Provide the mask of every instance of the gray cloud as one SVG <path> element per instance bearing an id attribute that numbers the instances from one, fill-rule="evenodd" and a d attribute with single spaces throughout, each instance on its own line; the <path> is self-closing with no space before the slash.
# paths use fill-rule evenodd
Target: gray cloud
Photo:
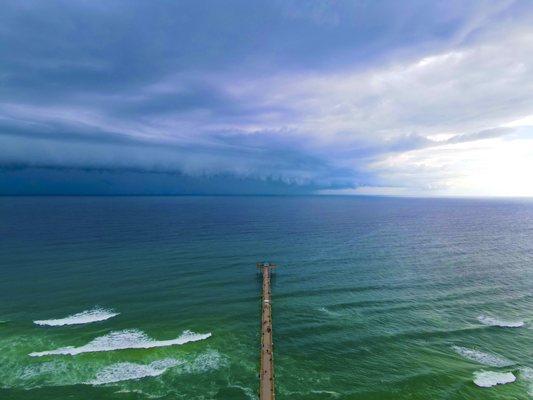
<path id="1" fill-rule="evenodd" d="M 199 179 L 246 179 L 259 182 L 270 181 L 306 190 L 372 185 L 381 178 L 368 166 L 389 154 L 444 145 L 430 138 L 441 133 L 454 134 L 446 145 L 504 136 L 511 131 L 498 126 L 533 112 L 532 104 L 531 28 L 531 6 L 526 2 L 372 2 L 259 2 L 233 1 L 227 3 L 169 2 L 78 1 L 6 1 L 0 21 L 0 166 L 35 169 L 66 168 L 56 177 L 69 175 L 63 171 L 146 173 Z"/>
<path id="2" fill-rule="evenodd" d="M 497 138 L 506 136 L 516 131 L 516 128 L 506 127 L 495 128 L 482 130 L 478 132 L 457 135 L 447 140 L 446 143 L 461 143 L 480 140 Z"/>

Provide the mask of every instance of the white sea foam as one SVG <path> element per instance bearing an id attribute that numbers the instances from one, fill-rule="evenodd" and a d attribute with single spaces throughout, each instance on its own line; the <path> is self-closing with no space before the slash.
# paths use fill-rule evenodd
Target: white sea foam
<path id="1" fill-rule="evenodd" d="M 66 372 L 67 366 L 60 362 L 55 361 L 46 362 L 34 365 L 27 366 L 22 369 L 18 377 L 23 380 L 32 380 L 32 379 L 48 375 L 48 376 L 58 372 L 64 376 Z"/>
<path id="2" fill-rule="evenodd" d="M 503 367 L 507 366 L 514 365 L 514 362 L 503 357 L 488 353 L 483 352 L 476 350 L 454 345 L 452 349 L 462 356 L 470 360 L 489 366 L 499 367 Z"/>
<path id="3" fill-rule="evenodd" d="M 178 338 L 167 340 L 155 340 L 147 336 L 144 332 L 137 330 L 125 330 L 121 331 L 116 331 L 100 337 L 98 337 L 87 344 L 79 347 L 74 347 L 70 346 L 48 351 L 37 352 L 33 352 L 28 355 L 35 357 L 50 355 L 75 355 L 90 352 L 100 352 L 127 349 L 135 349 L 161 347 L 176 345 L 181 345 L 190 342 L 200 341 L 210 337 L 212 333 L 200 334 L 189 331 L 184 331 Z"/>
<path id="4" fill-rule="evenodd" d="M 516 378 L 512 372 L 502 372 L 484 371 L 474 372 L 474 382 L 477 386 L 484 387 L 491 387 L 500 384 L 505 384 L 515 382 Z"/>
<path id="5" fill-rule="evenodd" d="M 211 370 L 215 370 L 227 364 L 227 360 L 216 350 L 209 350 L 197 356 L 191 363 L 184 365 L 183 371 L 187 373 L 203 373 Z"/>
<path id="6" fill-rule="evenodd" d="M 61 326 L 68 325 L 85 324 L 99 321 L 103 321 L 119 315 L 119 313 L 117 313 L 112 310 L 103 309 L 96 306 L 94 309 L 88 310 L 59 319 L 41 320 L 32 321 L 36 324 L 43 326 Z"/>
<path id="7" fill-rule="evenodd" d="M 128 362 L 124 362 L 113 364 L 102 369 L 97 373 L 94 380 L 87 382 L 89 384 L 96 385 L 100 385 L 129 380 L 135 380 L 147 377 L 153 377 L 161 375 L 169 369 L 181 363 L 177 360 L 169 358 L 166 359 L 158 360 L 148 364 L 141 364 Z"/>
<path id="8" fill-rule="evenodd" d="M 323 396 L 324 395 L 329 396 L 335 398 L 337 398 L 341 396 L 341 394 L 337 392 L 325 390 L 311 390 L 311 393 L 316 394 Z"/>
<path id="9" fill-rule="evenodd" d="M 524 322 L 520 320 L 516 321 L 511 321 L 501 320 L 497 318 L 492 317 L 483 315 L 480 315 L 477 319 L 483 324 L 491 326 L 505 327 L 514 328 L 522 327 L 524 324 Z"/>
<path id="10" fill-rule="evenodd" d="M 65 361 L 65 359 L 56 359 L 51 361 L 32 363 L 28 365 L 22 365 L 18 363 L 8 366 L 1 366 L 8 368 L 3 370 L 1 387 L 6 388 L 21 388 L 27 390 L 42 387 L 51 386 L 61 386 L 74 385 L 79 383 L 79 378 L 84 374 L 84 366 L 79 366 Z"/>
<path id="11" fill-rule="evenodd" d="M 185 362 L 170 358 L 155 361 L 149 364 L 143 364 L 127 362 L 116 363 L 104 368 L 98 372 L 94 380 L 87 382 L 89 384 L 98 385 L 128 380 L 140 379 L 146 377 L 152 377 L 160 375 L 170 368 L 178 366 L 178 371 L 182 373 L 203 373 L 220 368 L 226 361 L 217 350 L 209 350 L 199 355 L 189 362 Z"/>

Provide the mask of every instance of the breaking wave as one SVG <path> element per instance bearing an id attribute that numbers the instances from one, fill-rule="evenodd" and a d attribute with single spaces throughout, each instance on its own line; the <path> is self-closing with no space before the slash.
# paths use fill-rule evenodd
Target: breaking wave
<path id="1" fill-rule="evenodd" d="M 114 383 L 129 380 L 135 380 L 147 377 L 154 377 L 162 374 L 168 369 L 181 364 L 178 360 L 168 358 L 166 359 L 158 360 L 146 365 L 147 364 L 142 364 L 127 362 L 116 363 L 102 369 L 97 373 L 95 379 L 86 383 L 93 385 L 100 385 Z"/>
<path id="2" fill-rule="evenodd" d="M 90 310 L 88 310 L 59 319 L 41 320 L 32 321 L 36 324 L 43 326 L 61 326 L 68 325 L 85 324 L 94 322 L 103 321 L 119 315 L 119 313 L 117 313 L 112 310 L 108 310 L 96 307 Z"/>
<path id="3" fill-rule="evenodd" d="M 74 347 L 70 346 L 48 351 L 30 353 L 29 355 L 33 357 L 39 357 L 49 355 L 74 355 L 91 352 L 100 352 L 127 349 L 135 349 L 161 347 L 176 345 L 181 345 L 190 342 L 200 341 L 210 337 L 212 333 L 200 334 L 189 331 L 184 331 L 177 339 L 163 340 L 155 340 L 147 336 L 144 332 L 137 330 L 124 330 L 122 331 L 116 331 L 100 337 L 98 337 L 87 344 L 79 347 Z"/>
<path id="4" fill-rule="evenodd" d="M 507 321 L 498 319 L 493 317 L 482 315 L 477 318 L 482 324 L 492 326 L 505 327 L 516 328 L 524 326 L 524 322 L 519 320 L 520 321 Z"/>
<path id="5" fill-rule="evenodd" d="M 452 349 L 465 358 L 488 366 L 501 367 L 509 366 L 514 365 L 514 362 L 503 357 L 488 353 L 485 353 L 480 351 L 453 345 Z"/>
<path id="6" fill-rule="evenodd" d="M 516 378 L 512 372 L 502 372 L 484 371 L 474 372 L 474 378 L 473 382 L 478 386 L 483 387 L 491 387 L 500 384 L 505 384 L 515 382 Z"/>

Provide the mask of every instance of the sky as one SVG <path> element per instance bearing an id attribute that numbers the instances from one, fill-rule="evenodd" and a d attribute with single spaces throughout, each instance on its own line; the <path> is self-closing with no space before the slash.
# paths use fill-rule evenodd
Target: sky
<path id="1" fill-rule="evenodd" d="M 524 0 L 369 1 L 315 0 L 225 1 L 3 0 L 0 16 L 0 194 L 365 194 L 419 196 L 533 196 L 533 1 Z"/>

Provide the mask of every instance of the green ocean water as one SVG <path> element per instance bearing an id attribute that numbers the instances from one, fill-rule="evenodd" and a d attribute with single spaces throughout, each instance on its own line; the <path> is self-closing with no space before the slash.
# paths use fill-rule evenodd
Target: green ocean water
<path id="1" fill-rule="evenodd" d="M 277 399 L 447 399 L 533 399 L 533 200 L 407 199 L 360 197 L 21 197 L 0 199 L 0 399 L 257 399 L 259 347 L 260 279 L 254 263 L 264 259 L 280 265 L 272 278 Z M 484 388 L 474 384 L 509 378 L 510 372 L 516 381 Z M 109 317 L 111 312 L 119 314 L 97 322 L 55 326 L 45 325 Z M 62 319 L 88 310 L 92 314 Z M 29 355 L 56 351 L 63 354 Z"/>

